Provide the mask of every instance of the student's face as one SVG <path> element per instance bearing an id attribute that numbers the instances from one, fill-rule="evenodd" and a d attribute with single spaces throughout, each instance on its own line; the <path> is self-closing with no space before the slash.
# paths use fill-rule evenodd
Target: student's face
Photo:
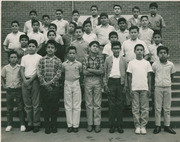
<path id="1" fill-rule="evenodd" d="M 48 25 L 50 23 L 50 19 L 48 17 L 44 17 L 43 19 L 43 23 L 44 25 Z"/>
<path id="2" fill-rule="evenodd" d="M 120 51 L 121 51 L 121 47 L 118 45 L 114 45 L 116 46 L 113 46 L 111 50 L 112 50 L 113 54 L 115 57 L 119 57 Z"/>
<path id="3" fill-rule="evenodd" d="M 11 28 L 12 28 L 12 32 L 17 33 L 19 31 L 19 27 L 17 23 L 12 23 Z"/>
<path id="4" fill-rule="evenodd" d="M 109 20 L 106 16 L 102 16 L 101 19 L 101 23 L 102 25 L 106 25 L 107 24 Z"/>
<path id="5" fill-rule="evenodd" d="M 31 20 L 35 20 L 37 16 L 36 13 L 31 13 L 30 16 Z"/>
<path id="6" fill-rule="evenodd" d="M 91 10 L 92 16 L 94 16 L 98 15 L 98 11 L 96 7 L 92 7 Z"/>
<path id="7" fill-rule="evenodd" d="M 150 13 L 152 14 L 156 14 L 157 12 L 157 8 L 153 6 L 154 7 L 150 7 Z"/>
<path id="8" fill-rule="evenodd" d="M 71 61 L 75 60 L 76 54 L 76 52 L 73 48 L 71 51 L 70 49 L 68 53 L 67 56 L 68 54 L 68 59 Z"/>
<path id="9" fill-rule="evenodd" d="M 32 27 L 33 29 L 33 31 L 38 31 L 39 29 L 39 24 L 37 23 L 33 23 Z"/>
<path id="10" fill-rule="evenodd" d="M 60 20 L 63 18 L 63 13 L 62 15 L 61 11 L 57 11 L 56 13 L 56 17 L 59 21 Z"/>
<path id="11" fill-rule="evenodd" d="M 122 22 L 119 22 L 119 26 L 120 30 L 124 31 L 127 27 L 127 25 L 124 21 L 120 21 Z"/>
<path id="12" fill-rule="evenodd" d="M 141 24 L 143 27 L 147 27 L 149 22 L 147 18 L 145 16 L 143 19 L 142 17 Z"/>
<path id="13" fill-rule="evenodd" d="M 48 35 L 48 39 L 51 40 L 55 40 L 56 34 L 55 36 L 54 32 L 50 32 Z"/>
<path id="14" fill-rule="evenodd" d="M 69 26 L 69 30 L 70 32 L 74 32 L 75 28 L 74 24 L 70 24 Z"/>
<path id="15" fill-rule="evenodd" d="M 92 29 L 92 25 L 89 23 L 87 23 L 84 27 L 84 31 L 89 33 L 89 31 L 90 33 Z"/>
<path id="16" fill-rule="evenodd" d="M 76 28 L 75 35 L 77 39 L 81 39 L 83 34 L 82 29 L 77 29 Z"/>
<path id="17" fill-rule="evenodd" d="M 28 39 L 26 38 L 22 38 L 20 41 L 22 47 L 26 47 L 28 44 Z"/>
<path id="18" fill-rule="evenodd" d="M 115 16 L 116 15 L 122 14 L 120 13 L 122 12 L 120 7 L 119 6 L 115 6 L 114 9 Z"/>
<path id="19" fill-rule="evenodd" d="M 99 47 L 95 42 L 90 48 L 90 50 L 92 53 L 97 54 L 99 51 Z"/>
<path id="20" fill-rule="evenodd" d="M 78 21 L 79 17 L 79 14 L 78 13 L 74 13 L 72 18 L 73 18 L 74 21 Z"/>
<path id="21" fill-rule="evenodd" d="M 29 54 L 35 54 L 36 50 L 36 48 L 35 44 L 31 43 L 28 45 L 28 50 Z"/>
<path id="22" fill-rule="evenodd" d="M 110 41 L 113 42 L 113 41 L 117 41 L 118 39 L 117 35 L 111 35 L 110 37 Z"/>
<path id="23" fill-rule="evenodd" d="M 140 13 L 141 12 L 137 9 L 135 9 L 134 8 L 133 13 L 134 18 L 138 18 L 138 17 Z"/>
<path id="24" fill-rule="evenodd" d="M 136 40 L 138 36 L 139 32 L 138 33 L 137 29 L 133 29 L 128 33 L 130 34 L 130 38 L 133 40 Z"/>
<path id="25" fill-rule="evenodd" d="M 52 56 L 53 55 L 55 54 L 56 50 L 55 46 L 53 45 L 55 44 L 47 44 L 46 50 L 47 54 Z"/>
<path id="26" fill-rule="evenodd" d="M 154 41 L 157 46 L 159 43 L 161 43 L 162 39 L 160 35 L 159 34 L 155 34 L 153 38 Z"/>
<path id="27" fill-rule="evenodd" d="M 10 63 L 15 64 L 18 62 L 18 58 L 16 54 L 11 54 L 9 60 Z"/>
<path id="28" fill-rule="evenodd" d="M 141 46 L 137 46 L 134 52 L 135 52 L 136 56 L 137 57 L 142 58 L 144 54 L 144 48 Z"/>
<path id="29" fill-rule="evenodd" d="M 50 26 L 49 29 L 50 30 L 56 31 L 56 28 L 54 26 Z"/>
<path id="30" fill-rule="evenodd" d="M 168 59 L 168 55 L 166 51 L 166 50 L 163 49 L 159 51 L 158 56 L 161 62 L 162 61 L 166 61 Z"/>

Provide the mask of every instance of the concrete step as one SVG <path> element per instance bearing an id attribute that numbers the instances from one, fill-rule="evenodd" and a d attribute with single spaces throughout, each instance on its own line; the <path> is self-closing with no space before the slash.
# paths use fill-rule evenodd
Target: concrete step
<path id="1" fill-rule="evenodd" d="M 171 89 L 172 87 L 172 90 L 176 90 L 180 89 L 180 82 L 173 82 L 172 85 Z"/>
<path id="2" fill-rule="evenodd" d="M 180 98 L 180 89 L 178 90 L 172 90 L 172 98 Z"/>
<path id="3" fill-rule="evenodd" d="M 173 81 L 174 82 L 180 82 L 180 76 L 174 76 Z"/>

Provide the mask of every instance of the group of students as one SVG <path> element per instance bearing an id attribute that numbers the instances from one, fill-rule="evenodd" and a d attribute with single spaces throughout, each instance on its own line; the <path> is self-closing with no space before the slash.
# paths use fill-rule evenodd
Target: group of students
<path id="1" fill-rule="evenodd" d="M 168 61 L 169 53 L 169 49 L 161 44 L 162 38 L 162 27 L 165 25 L 162 17 L 156 13 L 158 7 L 157 3 L 150 3 L 150 15 L 138 17 L 140 10 L 136 5 L 133 9 L 133 17 L 127 21 L 120 14 L 122 9 L 120 5 L 113 5 L 115 15 L 109 19 L 107 13 L 102 13 L 98 17 L 98 7 L 95 5 L 91 6 L 92 16 L 86 19 L 83 24 L 78 22 L 79 12 L 76 10 L 73 11 L 73 20 L 69 23 L 63 19 L 63 11 L 60 9 L 56 10 L 56 20 L 50 23 L 48 15 L 43 15 L 43 26 L 36 18 L 37 14 L 36 11 L 30 11 L 31 20 L 25 23 L 24 30 L 26 34 L 19 32 L 19 24 L 16 20 L 11 23 L 12 29 L 12 33 L 8 34 L 4 42 L 4 49 L 8 52 L 9 60 L 9 64 L 3 67 L 1 74 L 3 88 L 7 90 L 7 119 L 8 125 L 5 131 L 11 131 L 13 120 L 13 102 L 15 98 L 18 105 L 19 116 L 21 125 L 20 130 L 28 132 L 29 131 L 38 132 L 40 127 L 40 107 L 42 107 L 46 134 L 57 133 L 57 121 L 60 95 L 64 95 L 64 104 L 68 129 L 67 132 L 78 132 L 80 120 L 82 94 L 85 99 L 87 118 L 87 131 L 92 133 L 93 129 L 97 133 L 101 131 L 101 112 L 102 92 L 107 95 L 109 106 L 109 132 L 114 133 L 117 126 L 118 133 L 123 133 L 123 114 L 124 104 L 131 106 L 133 115 L 136 134 L 147 134 L 146 127 L 148 122 L 149 112 L 149 98 L 153 92 L 155 108 L 155 128 L 153 132 L 156 134 L 161 131 L 161 111 L 163 106 L 164 114 L 164 131 L 174 134 L 176 133 L 170 126 L 171 88 L 171 81 L 175 72 L 175 68 L 172 62 Z M 25 110 L 28 124 L 25 126 L 24 108 Z"/>

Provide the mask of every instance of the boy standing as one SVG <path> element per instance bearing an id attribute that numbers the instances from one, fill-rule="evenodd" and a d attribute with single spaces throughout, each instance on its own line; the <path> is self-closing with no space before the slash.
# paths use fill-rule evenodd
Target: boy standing
<path id="1" fill-rule="evenodd" d="M 145 50 L 143 45 L 142 44 L 138 44 L 134 47 L 134 51 L 136 55 L 136 58 L 129 62 L 127 70 L 128 74 L 130 91 L 132 96 L 132 111 L 134 120 L 135 128 L 136 128 L 135 131 L 136 134 L 145 134 L 147 133 L 146 129 L 146 125 L 148 121 L 149 113 L 149 99 L 151 87 L 150 76 L 150 72 L 152 72 L 152 70 L 151 66 L 149 62 L 143 59 L 143 57 Z M 141 111 L 141 115 L 140 113 Z"/>
<path id="2" fill-rule="evenodd" d="M 157 54 L 159 58 L 159 61 L 157 61 L 154 63 L 153 63 L 152 67 L 155 74 L 155 124 L 156 126 L 153 132 L 154 134 L 158 134 L 161 130 L 161 111 L 163 106 L 164 114 L 164 131 L 165 131 L 172 134 L 176 134 L 176 133 L 170 126 L 170 117 L 171 99 L 171 82 L 173 78 L 173 75 L 176 71 L 173 63 L 169 61 L 168 60 L 169 51 L 167 47 L 161 46 L 160 45 L 157 49 Z"/>
<path id="3" fill-rule="evenodd" d="M 47 34 L 50 23 L 50 19 L 49 15 L 43 15 L 42 17 L 43 23 L 42 27 L 43 29 L 43 33 L 45 37 Z"/>
<path id="4" fill-rule="evenodd" d="M 37 75 L 39 79 L 41 87 L 41 92 L 42 104 L 44 113 L 45 131 L 46 134 L 50 134 L 51 132 L 56 133 L 57 131 L 57 123 L 58 107 L 59 109 L 58 105 L 60 93 L 60 87 L 59 80 L 61 76 L 62 63 L 60 59 L 59 59 L 54 55 L 57 49 L 56 44 L 57 43 L 53 40 L 49 40 L 46 47 L 47 55 L 44 57 L 40 59 L 37 70 Z"/>
<path id="5" fill-rule="evenodd" d="M 90 49 L 89 54 L 84 58 L 83 63 L 83 69 L 85 88 L 85 99 L 87 116 L 87 120 L 88 124 L 87 131 L 90 132 L 93 130 L 93 125 L 95 125 L 95 132 L 97 133 L 101 131 L 101 126 L 100 128 L 101 120 L 101 104 L 102 98 L 101 94 L 102 88 L 101 82 L 102 80 L 102 76 L 104 73 L 104 69 L 103 71 L 104 66 L 104 62 L 101 56 L 99 54 L 98 56 L 99 50 L 99 42 L 95 41 L 92 41 L 89 45 Z"/>
<path id="6" fill-rule="evenodd" d="M 82 72 L 82 64 L 75 59 L 77 53 L 76 48 L 77 47 L 71 46 L 70 46 L 67 51 L 67 53 L 68 59 L 62 65 L 62 70 L 63 74 L 65 74 L 64 93 L 64 104 L 65 106 L 67 123 L 68 127 L 67 132 L 69 133 L 73 131 L 74 132 L 78 132 L 78 129 L 80 121 L 81 103 L 81 95 L 80 80 L 80 76 Z"/>
<path id="7" fill-rule="evenodd" d="M 82 26 L 82 23 L 78 21 L 78 20 L 80 16 L 79 11 L 77 10 L 73 10 L 72 15 L 72 22 L 74 22 L 78 25 L 76 26 Z"/>
<path id="8" fill-rule="evenodd" d="M 29 40 L 28 45 L 28 54 L 22 57 L 21 63 L 21 67 L 20 72 L 21 70 L 21 76 L 23 81 L 22 86 L 22 90 L 23 98 L 25 106 L 25 110 L 27 114 L 27 117 L 28 125 L 26 128 L 26 132 L 33 130 L 34 134 L 35 133 L 39 131 L 40 121 L 40 114 L 39 99 L 40 93 L 39 86 L 39 82 L 37 76 L 37 66 L 39 62 L 39 61 L 42 57 L 40 55 L 36 54 L 36 52 L 38 44 L 36 40 Z"/>
<path id="9" fill-rule="evenodd" d="M 119 41 L 113 41 L 111 45 L 113 56 L 106 57 L 104 69 L 105 71 L 104 88 L 106 93 L 108 94 L 109 110 L 109 119 L 110 127 L 109 132 L 114 134 L 116 125 L 119 133 L 123 133 L 124 131 L 122 127 L 123 123 L 122 114 L 123 116 L 123 101 L 124 103 L 123 96 L 123 91 L 125 82 L 126 64 L 124 57 L 120 57 L 120 55 L 121 45 Z M 116 122 L 116 117 L 117 119 L 117 125 Z"/>
<path id="10" fill-rule="evenodd" d="M 133 17 L 131 17 L 128 21 L 128 28 L 132 27 L 130 26 L 135 26 L 140 27 L 141 26 L 140 21 L 139 15 L 140 13 L 140 8 L 137 6 L 136 6 L 132 8 Z"/>
<path id="11" fill-rule="evenodd" d="M 7 121 L 8 125 L 5 130 L 7 132 L 11 131 L 12 127 L 13 119 L 13 113 L 14 103 L 14 99 L 16 99 L 17 104 L 17 108 L 19 112 L 19 117 L 21 125 L 20 130 L 21 132 L 25 131 L 25 124 L 24 113 L 22 96 L 21 89 L 21 82 L 20 69 L 20 65 L 17 64 L 18 60 L 18 56 L 17 52 L 13 51 L 12 50 L 9 54 L 9 61 L 10 63 L 4 67 L 3 68 L 1 74 L 2 85 L 5 90 L 6 88 L 7 93 L 6 96 L 7 114 Z"/>

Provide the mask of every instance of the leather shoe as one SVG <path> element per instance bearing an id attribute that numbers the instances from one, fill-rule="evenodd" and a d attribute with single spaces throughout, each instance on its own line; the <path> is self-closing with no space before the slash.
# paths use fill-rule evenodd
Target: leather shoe
<path id="1" fill-rule="evenodd" d="M 115 131 L 115 127 L 113 126 L 111 126 L 109 130 L 109 133 L 114 133 Z"/>
<path id="2" fill-rule="evenodd" d="M 35 133 L 39 132 L 39 126 L 34 126 L 33 133 Z"/>
<path id="3" fill-rule="evenodd" d="M 164 131 L 172 134 L 176 134 L 176 132 L 169 126 L 164 126 Z"/>
<path id="4" fill-rule="evenodd" d="M 78 128 L 73 128 L 73 132 L 77 133 L 79 131 Z"/>
<path id="5" fill-rule="evenodd" d="M 124 133 L 124 131 L 122 127 L 120 125 L 117 129 L 118 132 L 120 133 Z"/>
<path id="6" fill-rule="evenodd" d="M 27 126 L 25 132 L 28 132 L 33 130 L 33 126 Z"/>
<path id="7" fill-rule="evenodd" d="M 161 130 L 161 127 L 160 126 L 156 126 L 153 132 L 154 134 L 158 134 Z"/>
<path id="8" fill-rule="evenodd" d="M 96 125 L 95 128 L 95 132 L 98 133 L 102 130 L 101 129 L 100 125 Z"/>
<path id="9" fill-rule="evenodd" d="M 46 126 L 45 129 L 45 134 L 50 134 L 51 132 L 51 128 L 48 126 Z"/>
<path id="10" fill-rule="evenodd" d="M 92 132 L 93 128 L 92 125 L 88 125 L 87 130 L 88 132 Z"/>
<path id="11" fill-rule="evenodd" d="M 53 127 L 52 128 L 52 133 L 57 133 L 57 127 L 55 126 Z"/>
<path id="12" fill-rule="evenodd" d="M 74 130 L 73 129 L 72 127 L 68 127 L 67 132 L 70 133 Z"/>

